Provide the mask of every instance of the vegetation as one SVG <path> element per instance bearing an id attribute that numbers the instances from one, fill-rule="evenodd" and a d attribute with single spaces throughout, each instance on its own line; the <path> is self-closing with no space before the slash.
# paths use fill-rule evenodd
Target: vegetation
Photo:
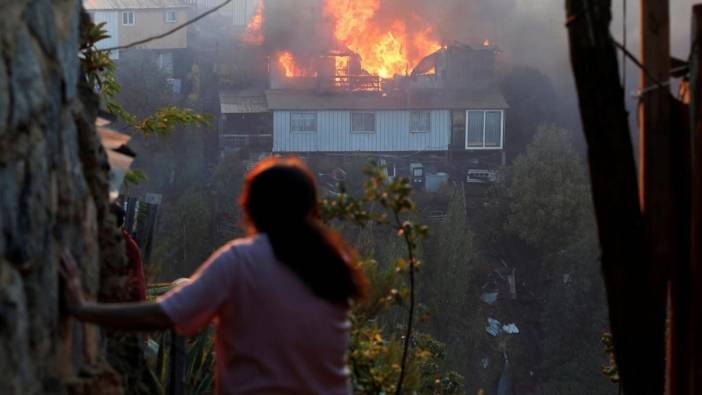
<path id="1" fill-rule="evenodd" d="M 323 217 L 333 225 L 348 226 L 364 231 L 373 226 L 381 227 L 403 239 L 406 256 L 387 261 L 379 261 L 370 256 L 363 257 L 361 264 L 371 283 L 371 291 L 367 300 L 353 307 L 350 317 L 351 323 L 349 350 L 349 364 L 351 368 L 354 393 L 367 394 L 409 393 L 446 395 L 463 393 L 462 378 L 457 372 L 443 370 L 443 361 L 446 355 L 445 345 L 427 334 L 413 331 L 414 317 L 412 280 L 420 263 L 416 256 L 418 244 L 427 234 L 427 226 L 416 224 L 406 217 L 416 208 L 411 196 L 412 189 L 407 179 L 399 178 L 389 181 L 380 167 L 370 165 L 365 168 L 366 180 L 361 197 L 355 197 L 342 193 L 331 199 L 322 201 Z M 206 331 L 189 340 L 187 356 L 190 366 L 187 371 L 188 393 L 194 394 L 207 393 L 207 384 L 212 382 L 212 370 L 202 366 L 212 363 L 212 351 L 211 331 Z M 165 388 L 168 358 L 161 354 L 168 352 L 168 338 L 161 335 L 158 339 L 160 354 L 151 358 L 149 367 Z M 238 158 L 232 155 L 219 166 L 214 175 L 230 175 Z M 232 193 L 231 184 L 216 176 L 215 183 L 216 193 Z M 193 223 L 199 219 L 201 224 L 208 224 L 207 216 L 194 211 L 191 216 Z M 399 314 L 407 314 L 408 319 L 404 325 L 396 325 L 394 318 Z M 155 290 L 154 295 L 166 291 L 168 287 Z M 186 245 L 177 251 L 192 249 Z M 195 235 L 204 233 L 194 228 Z M 189 211 L 172 209 L 168 211 L 185 212 Z"/>
<path id="2" fill-rule="evenodd" d="M 584 387 L 603 394 L 613 390 L 598 372 L 606 361 L 599 345 L 599 333 L 606 329 L 605 305 L 598 277 L 597 250 L 584 167 L 567 131 L 555 126 L 535 127 L 526 110 L 519 113 L 528 121 L 520 130 L 522 142 L 509 148 L 516 157 L 495 186 L 478 192 L 488 197 L 467 197 L 461 185 L 448 185 L 438 192 L 413 192 L 405 179 L 388 180 L 379 167 L 363 168 L 359 161 L 320 164 L 321 169 L 343 166 L 347 176 L 342 187 L 322 185 L 335 192 L 323 203 L 325 218 L 349 239 L 362 256 L 362 265 L 373 285 L 369 299 L 353 308 L 349 356 L 355 393 L 398 393 L 401 380 L 403 393 L 452 394 L 492 389 L 504 370 L 503 356 L 508 354 L 518 381 L 536 384 L 544 394 L 576 394 Z M 220 159 L 215 168 L 207 169 L 203 134 L 176 125 L 202 125 L 207 120 L 170 106 L 173 101 L 165 76 L 150 61 L 124 59 L 117 71 L 105 54 L 93 49 L 101 33 L 96 27 L 81 54 L 87 78 L 100 90 L 107 108 L 140 136 L 171 135 L 156 145 L 145 139 L 137 139 L 151 154 L 141 163 L 151 177 L 148 187 L 165 194 L 151 267 L 160 267 L 160 278 L 176 278 L 191 273 L 200 262 L 223 241 L 241 235 L 236 199 L 245 172 L 244 157 L 235 152 Z M 187 393 L 208 393 L 212 379 L 212 332 L 206 331 L 188 341 Z M 155 377 L 166 383 L 168 336 L 153 339 L 162 346 L 149 362 Z M 484 332 L 488 316 L 517 323 L 520 334 L 493 337 Z M 517 272 L 516 298 L 512 300 L 495 276 L 503 267 Z M 195 64 L 187 78 L 194 89 L 184 103 L 197 104 L 203 88 L 201 71 Z M 432 223 L 432 233 L 419 224 L 436 205 L 447 213 L 443 221 Z M 481 294 L 491 287 L 501 288 L 497 304 L 481 303 Z M 530 92 L 512 90 L 514 100 Z M 553 98 L 548 86 L 540 94 Z M 516 70 L 515 77 L 534 71 Z M 421 279 L 412 287 L 412 278 L 419 274 Z M 143 95 L 144 89 L 158 94 Z M 593 317 L 584 323 L 582 317 Z"/>
<path id="3" fill-rule="evenodd" d="M 100 93 L 101 102 L 107 111 L 129 126 L 145 136 L 169 135 L 177 125 L 181 125 L 202 127 L 208 125 L 208 117 L 197 113 L 191 109 L 172 106 L 166 106 L 157 110 L 153 114 L 140 118 L 125 109 L 118 96 L 122 88 L 116 77 L 116 68 L 108 53 L 100 50 L 96 46 L 97 42 L 109 38 L 104 23 L 94 24 L 87 18 L 85 22 L 86 26 L 82 31 L 80 57 L 82 70 L 88 83 Z"/>

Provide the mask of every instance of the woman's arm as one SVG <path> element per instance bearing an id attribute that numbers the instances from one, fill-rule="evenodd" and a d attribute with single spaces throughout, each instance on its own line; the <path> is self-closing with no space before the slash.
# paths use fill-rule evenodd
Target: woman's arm
<path id="1" fill-rule="evenodd" d="M 172 327 L 172 323 L 170 319 L 159 305 L 151 302 L 137 303 L 124 303 L 104 304 L 88 302 L 84 302 L 79 306 L 74 306 L 68 310 L 79 320 L 96 324 L 110 329 L 132 331 L 143 331 L 162 330 Z"/>
<path id="2" fill-rule="evenodd" d="M 112 329 L 138 331 L 162 330 L 173 326 L 171 320 L 161 307 L 155 303 L 126 303 L 104 304 L 84 301 L 82 289 L 75 262 L 70 253 L 64 251 L 62 255 L 60 271 L 65 281 L 66 291 L 66 309 L 79 320 L 89 322 Z"/>

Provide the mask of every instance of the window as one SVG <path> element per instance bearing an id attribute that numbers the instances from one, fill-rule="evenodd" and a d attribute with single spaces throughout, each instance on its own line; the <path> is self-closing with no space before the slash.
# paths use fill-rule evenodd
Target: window
<path id="1" fill-rule="evenodd" d="M 351 132 L 358 133 L 376 133 L 376 118 L 375 113 L 371 112 L 351 112 Z"/>
<path id="2" fill-rule="evenodd" d="M 313 112 L 292 112 L 291 115 L 291 132 L 317 132 L 317 113 Z"/>
<path id="3" fill-rule="evenodd" d="M 503 112 L 498 110 L 479 110 L 467 110 L 466 135 L 466 149 L 480 149 L 478 148 L 497 149 L 502 148 L 503 122 Z"/>
<path id="4" fill-rule="evenodd" d="M 126 11 L 122 12 L 122 24 L 125 25 L 134 25 L 135 23 L 135 16 L 133 11 Z"/>
<path id="5" fill-rule="evenodd" d="M 429 132 L 431 129 L 431 111 L 411 111 L 410 114 L 410 121 L 409 132 Z"/>
<path id="6" fill-rule="evenodd" d="M 171 10 L 167 10 L 165 16 L 165 22 L 168 23 L 174 23 L 177 21 L 176 12 L 177 11 Z"/>

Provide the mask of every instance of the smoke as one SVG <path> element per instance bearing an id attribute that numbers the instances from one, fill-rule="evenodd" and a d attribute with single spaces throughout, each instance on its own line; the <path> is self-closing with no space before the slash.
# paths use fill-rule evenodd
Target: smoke
<path id="1" fill-rule="evenodd" d="M 486 38 L 503 50 L 501 56 L 504 64 L 533 68 L 548 76 L 559 96 L 575 101 L 575 91 L 569 59 L 565 18 L 565 0 L 380 0 L 372 17 L 382 26 L 397 20 L 403 21 L 409 30 L 423 28 L 422 20 L 431 26 L 434 37 L 446 44 L 458 42 L 478 47 Z M 278 0 L 266 2 L 264 22 L 265 44 L 269 51 L 289 50 L 302 58 L 337 48 L 332 23 L 324 11 L 325 0 Z M 672 0 L 671 5 L 671 48 L 674 56 L 686 58 L 689 52 L 690 39 L 689 35 L 692 0 Z M 628 8 L 627 26 L 628 46 L 635 54 L 639 53 L 640 20 L 639 0 L 620 0 L 613 2 L 612 34 L 617 40 L 622 40 L 622 2 L 627 1 Z M 630 62 L 627 84 L 632 90 L 638 82 L 638 72 Z M 331 0 L 338 4 L 347 3 L 353 5 L 374 3 L 374 0 Z"/>
<path id="2" fill-rule="evenodd" d="M 264 45 L 269 52 L 290 51 L 302 56 L 312 55 L 330 47 L 331 31 L 328 25 L 322 22 L 322 13 L 321 0 L 275 0 L 277 1 L 266 1 L 264 11 Z"/>

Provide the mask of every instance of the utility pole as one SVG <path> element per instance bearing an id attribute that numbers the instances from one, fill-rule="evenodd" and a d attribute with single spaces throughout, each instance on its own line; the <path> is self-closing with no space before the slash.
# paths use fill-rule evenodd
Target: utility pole
<path id="1" fill-rule="evenodd" d="M 671 123 L 671 99 L 669 83 L 670 75 L 670 43 L 669 0 L 641 0 L 641 52 L 643 68 L 641 73 L 640 142 L 639 178 L 640 198 L 646 233 L 646 244 L 647 260 L 641 263 L 648 282 L 649 294 L 645 301 L 649 310 L 647 328 L 642 328 L 652 343 L 648 345 L 652 365 L 649 373 L 664 376 L 666 365 L 666 316 L 668 296 L 668 280 L 672 265 L 679 261 L 675 246 L 677 228 L 675 214 L 672 159 L 673 151 Z M 656 393 L 664 393 L 662 378 L 659 388 L 651 389 Z"/>

